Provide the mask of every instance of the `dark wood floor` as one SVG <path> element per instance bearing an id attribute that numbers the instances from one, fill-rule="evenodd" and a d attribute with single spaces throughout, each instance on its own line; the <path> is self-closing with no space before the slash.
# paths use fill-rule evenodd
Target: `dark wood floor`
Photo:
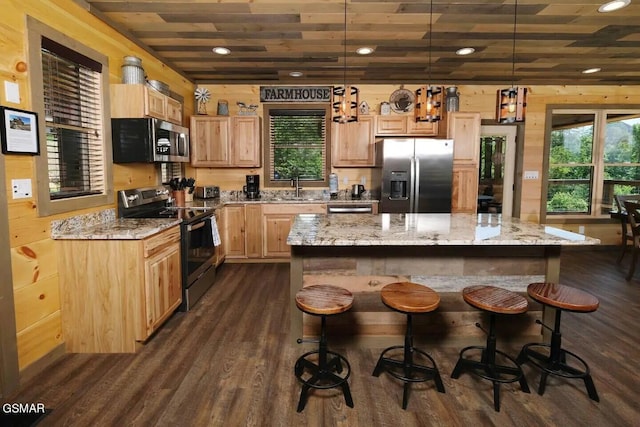
<path id="1" fill-rule="evenodd" d="M 486 426 L 639 426 L 640 366 L 640 277 L 629 282 L 624 281 L 625 268 L 615 265 L 615 251 L 565 252 L 562 257 L 562 283 L 593 292 L 601 301 L 600 310 L 590 314 L 564 314 L 563 319 L 563 345 L 589 361 L 600 398 L 599 404 L 589 400 L 581 382 L 550 379 L 544 397 L 535 394 L 539 375 L 529 368 L 524 369 L 534 392 L 525 395 L 514 385 L 502 386 L 502 410 L 498 413 L 493 410 L 490 384 L 466 374 L 456 381 L 449 377 L 457 358 L 458 348 L 427 348 L 437 362 L 442 373 L 446 394 L 438 393 L 431 382 L 415 385 L 406 411 L 401 409 L 402 386 L 385 374 L 377 378 L 370 376 L 381 349 L 338 348 L 351 362 L 353 372 L 350 381 L 356 408 L 347 408 L 341 395 L 333 390 L 313 395 L 303 413 L 295 413 L 300 387 L 293 376 L 293 365 L 302 349 L 289 344 L 288 264 L 248 265 L 244 264 L 226 265 L 221 268 L 216 284 L 192 312 L 175 314 L 155 337 L 137 354 L 93 355 L 69 354 L 53 364 L 43 374 L 24 384 L 8 401 L 13 402 L 42 402 L 53 411 L 40 425 L 99 426 L 294 426 Z M 515 356 L 519 348 L 504 348 L 498 347 Z"/>

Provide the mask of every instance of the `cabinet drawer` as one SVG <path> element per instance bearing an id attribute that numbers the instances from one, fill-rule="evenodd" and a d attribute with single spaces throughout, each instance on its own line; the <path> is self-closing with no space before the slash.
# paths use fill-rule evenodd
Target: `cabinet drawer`
<path id="1" fill-rule="evenodd" d="M 143 239 L 144 254 L 145 259 L 159 250 L 163 249 L 166 246 L 180 241 L 180 226 L 176 226 L 170 229 L 159 233 L 144 240 Z"/>
<path id="2" fill-rule="evenodd" d="M 262 209 L 263 215 L 270 214 L 289 214 L 293 215 L 305 213 L 311 213 L 326 214 L 326 204 L 322 203 L 312 203 L 308 204 L 304 203 L 296 204 L 290 204 L 283 203 L 279 204 L 263 204 Z"/>

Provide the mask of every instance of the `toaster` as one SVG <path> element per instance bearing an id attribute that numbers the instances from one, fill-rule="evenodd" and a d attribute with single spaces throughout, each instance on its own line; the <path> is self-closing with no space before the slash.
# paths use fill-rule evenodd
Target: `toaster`
<path id="1" fill-rule="evenodd" d="M 220 196 L 220 190 L 218 186 L 196 186 L 195 189 L 195 194 L 194 194 L 196 198 L 204 199 L 219 198 Z"/>

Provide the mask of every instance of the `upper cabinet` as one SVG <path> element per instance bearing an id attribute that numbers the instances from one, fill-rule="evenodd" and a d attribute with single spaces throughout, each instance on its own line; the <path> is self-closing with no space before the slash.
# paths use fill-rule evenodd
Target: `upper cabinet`
<path id="1" fill-rule="evenodd" d="M 358 167 L 375 166 L 375 116 L 364 116 L 360 115 L 358 121 L 344 124 L 332 123 L 332 145 L 331 158 L 332 166 L 337 167 Z"/>
<path id="2" fill-rule="evenodd" d="M 479 161 L 480 133 L 481 121 L 480 113 L 474 112 L 455 112 L 450 114 L 448 124 L 447 138 L 454 140 L 454 163 L 467 163 L 477 165 Z"/>
<path id="3" fill-rule="evenodd" d="M 111 118 L 136 118 L 151 117 L 169 121 L 182 126 L 182 104 L 178 101 L 153 89 L 143 84 L 110 84 L 111 102 Z"/>
<path id="4" fill-rule="evenodd" d="M 438 136 L 438 126 L 439 122 L 416 122 L 413 115 L 390 115 L 388 116 L 377 116 L 376 121 L 376 135 L 384 135 L 401 136 L 405 135 L 412 136 Z"/>
<path id="5" fill-rule="evenodd" d="M 191 164 L 195 167 L 261 167 L 261 145 L 260 120 L 258 116 L 192 116 L 190 132 L 191 150 Z"/>

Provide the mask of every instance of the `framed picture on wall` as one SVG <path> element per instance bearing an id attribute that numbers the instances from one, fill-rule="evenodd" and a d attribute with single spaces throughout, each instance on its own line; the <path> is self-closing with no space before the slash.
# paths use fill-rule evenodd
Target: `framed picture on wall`
<path id="1" fill-rule="evenodd" d="M 1 120 L 0 127 L 0 135 L 2 151 L 3 154 L 15 154 L 38 155 L 40 152 L 37 113 L 8 107 L 0 107 L 0 116 Z"/>

